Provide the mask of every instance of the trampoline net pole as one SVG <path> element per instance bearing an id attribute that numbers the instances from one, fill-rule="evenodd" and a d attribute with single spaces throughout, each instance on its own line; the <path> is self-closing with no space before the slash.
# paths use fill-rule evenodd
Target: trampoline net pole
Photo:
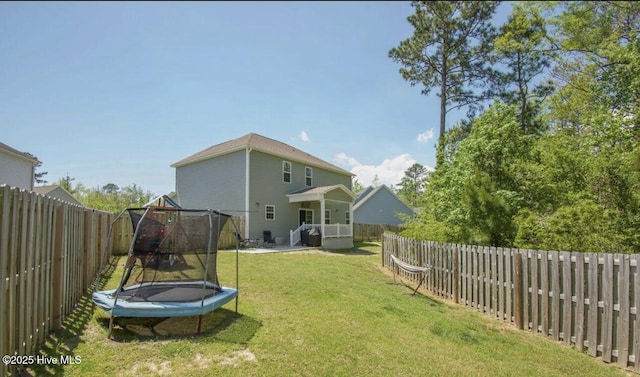
<path id="1" fill-rule="evenodd" d="M 97 277 L 94 286 L 94 290 L 98 290 L 100 285 L 104 268 L 104 265 L 108 249 L 112 242 L 112 238 L 113 230 L 114 226 L 118 220 L 122 217 L 126 211 L 126 209 L 121 211 L 111 223 L 110 227 L 105 244 L 101 257 L 100 265 Z"/>

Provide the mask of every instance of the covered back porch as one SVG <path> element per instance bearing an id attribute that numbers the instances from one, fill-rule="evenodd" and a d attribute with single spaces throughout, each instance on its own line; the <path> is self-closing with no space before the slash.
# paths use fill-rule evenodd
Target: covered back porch
<path id="1" fill-rule="evenodd" d="M 310 203 L 315 202 L 319 203 L 320 213 L 320 222 L 315 224 L 312 222 L 306 222 L 301 213 L 300 223 L 297 229 L 290 230 L 290 246 L 298 245 L 302 243 L 302 237 L 305 231 L 313 232 L 315 230 L 319 231 L 320 246 L 324 248 L 331 249 L 349 248 L 353 247 L 353 228 L 351 219 L 353 219 L 353 201 L 356 195 L 344 185 L 338 183 L 338 185 L 315 187 L 309 187 L 286 195 L 291 203 Z M 340 207 L 347 208 L 344 223 L 332 221 L 332 210 L 339 211 Z"/>

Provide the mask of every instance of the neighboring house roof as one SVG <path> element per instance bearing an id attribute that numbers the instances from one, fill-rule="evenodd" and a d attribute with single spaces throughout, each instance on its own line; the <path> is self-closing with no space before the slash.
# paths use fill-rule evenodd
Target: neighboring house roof
<path id="1" fill-rule="evenodd" d="M 0 149 L 8 154 L 23 160 L 30 162 L 34 165 L 36 165 L 41 162 L 34 156 L 30 154 L 25 152 L 21 152 L 1 142 L 0 143 Z"/>
<path id="2" fill-rule="evenodd" d="M 73 204 L 80 206 L 84 205 L 75 198 L 75 197 L 62 187 L 58 185 L 50 185 L 48 186 L 44 186 L 34 187 L 33 191 L 44 196 L 48 196 Z"/>
<path id="3" fill-rule="evenodd" d="M 354 201 L 354 206 L 356 205 L 360 202 L 366 197 L 368 197 L 371 192 L 376 188 L 372 186 L 369 186 L 357 194 L 357 196 Z M 383 186 L 378 186 L 381 187 Z"/>
<path id="4" fill-rule="evenodd" d="M 159 195 L 142 206 L 145 207 L 155 206 L 166 207 L 181 208 L 181 206 L 174 201 L 176 196 L 174 191 L 169 194 Z"/>
<path id="5" fill-rule="evenodd" d="M 376 195 L 376 193 L 383 189 L 388 191 L 390 193 L 401 203 L 406 207 L 408 211 L 412 213 L 414 210 L 401 200 L 387 185 L 381 185 L 376 187 L 370 186 L 365 189 L 359 193 L 358 193 L 354 203 L 353 209 L 354 211 L 362 205 L 368 200 Z"/>
<path id="6" fill-rule="evenodd" d="M 353 176 L 354 174 L 325 161 L 293 147 L 287 144 L 254 133 L 250 133 L 239 138 L 222 143 L 214 145 L 181 160 L 171 165 L 171 167 L 180 167 L 249 148 L 255 150 L 321 168 L 346 175 Z"/>

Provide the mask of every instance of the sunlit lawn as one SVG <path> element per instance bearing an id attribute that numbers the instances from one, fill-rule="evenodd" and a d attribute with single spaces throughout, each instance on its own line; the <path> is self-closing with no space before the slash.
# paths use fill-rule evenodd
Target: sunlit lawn
<path id="1" fill-rule="evenodd" d="M 360 244 L 358 249 L 339 252 L 312 251 L 268 254 L 240 254 L 240 294 L 238 314 L 233 301 L 221 309 L 205 316 L 201 334 L 195 334 L 197 318 L 173 318 L 160 323 L 152 329 L 132 320 L 126 327 L 114 327 L 114 339 L 107 339 L 108 316 L 97 307 L 93 313 L 88 296 L 79 306 L 78 310 L 65 321 L 65 329 L 51 336 L 41 353 L 49 356 L 76 355 L 81 357 L 81 364 L 35 369 L 30 373 L 78 376 L 133 376 L 150 375 L 185 376 L 527 376 L 592 376 L 625 375 L 625 371 L 540 336 L 521 331 L 461 306 L 422 295 L 411 295 L 411 289 L 401 284 L 394 285 L 391 275 L 380 267 L 379 244 Z M 231 286 L 235 284 L 235 253 L 221 252 L 219 256 L 221 284 Z M 123 260 L 117 260 L 109 285 L 121 277 Z"/>

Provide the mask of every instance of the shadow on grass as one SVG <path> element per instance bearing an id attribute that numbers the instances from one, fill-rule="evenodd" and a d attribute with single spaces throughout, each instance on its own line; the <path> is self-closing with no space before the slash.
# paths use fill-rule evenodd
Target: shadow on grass
<path id="1" fill-rule="evenodd" d="M 112 341 L 125 343 L 135 341 L 174 340 L 198 337 L 199 338 L 241 344 L 245 344 L 250 341 L 262 325 L 259 321 L 231 310 L 221 308 L 202 316 L 201 328 L 199 333 L 197 332 L 198 316 L 186 317 L 145 318 L 119 317 L 115 318 L 112 334 Z M 97 318 L 98 323 L 107 331 L 109 325 L 110 317 Z"/>
<path id="2" fill-rule="evenodd" d="M 326 250 L 329 252 L 334 254 L 349 255 L 358 255 L 367 256 L 374 255 L 380 253 L 377 251 L 372 251 L 369 249 L 380 249 L 380 243 L 374 243 L 368 242 L 358 241 L 354 243 L 354 248 L 344 249 Z"/>
<path id="3" fill-rule="evenodd" d="M 368 256 L 377 254 L 378 253 L 367 250 L 358 248 L 354 248 L 352 249 L 351 249 L 328 250 L 328 252 L 335 254 L 348 255 L 346 256 L 351 255 Z"/>
<path id="4" fill-rule="evenodd" d="M 400 281 L 397 283 L 391 282 L 386 284 L 393 285 L 403 286 L 402 296 L 406 296 L 413 297 L 418 300 L 424 300 L 426 304 L 430 307 L 445 307 L 445 302 L 436 297 L 424 287 L 419 288 L 417 292 L 414 295 L 413 291 L 415 288 L 415 284 L 411 285 L 411 283 L 404 281 Z"/>
<path id="5" fill-rule="evenodd" d="M 80 337 L 87 327 L 88 323 L 93 317 L 94 308 L 91 298 L 91 294 L 95 287 L 93 284 L 88 293 L 83 295 L 72 311 L 64 319 L 60 329 L 52 331 L 45 339 L 44 343 L 40 346 L 36 353 L 50 359 L 58 360 L 58 364 L 52 365 L 36 364 L 25 369 L 17 369 L 17 376 L 60 376 L 64 375 L 64 365 L 60 364 L 61 357 L 75 357 L 74 351 L 80 342 Z M 106 266 L 102 274 L 101 284 L 97 289 L 102 289 L 104 285 L 115 271 L 119 257 L 115 256 L 111 260 Z"/>

